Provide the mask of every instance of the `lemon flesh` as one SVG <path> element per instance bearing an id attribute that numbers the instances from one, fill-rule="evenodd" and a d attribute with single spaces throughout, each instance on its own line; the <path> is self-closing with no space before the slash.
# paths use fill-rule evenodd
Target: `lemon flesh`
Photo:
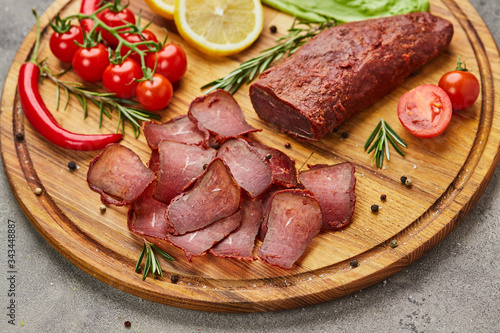
<path id="1" fill-rule="evenodd" d="M 174 12 L 174 17 L 176 25 L 182 37 L 199 50 L 209 55 L 224 56 L 235 54 L 243 50 L 252 44 L 259 36 L 263 27 L 263 15 L 262 6 L 259 0 L 176 0 L 176 4 Z"/>
<path id="2" fill-rule="evenodd" d="M 144 0 L 149 7 L 150 7 L 153 12 L 167 19 L 173 19 L 174 17 L 175 0 Z"/>

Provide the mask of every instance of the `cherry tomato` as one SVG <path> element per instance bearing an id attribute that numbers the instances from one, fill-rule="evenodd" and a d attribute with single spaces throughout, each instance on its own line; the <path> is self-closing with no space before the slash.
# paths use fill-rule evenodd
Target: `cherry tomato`
<path id="1" fill-rule="evenodd" d="M 64 62 L 71 62 L 73 57 L 73 56 L 80 47 L 75 42 L 75 41 L 83 45 L 83 38 L 82 29 L 78 26 L 72 26 L 69 30 L 63 33 L 55 32 L 50 36 L 49 45 L 52 52 L 58 59 Z"/>
<path id="2" fill-rule="evenodd" d="M 184 50 L 179 46 L 175 44 L 167 44 L 159 51 L 148 55 L 146 59 L 146 66 L 151 69 L 155 68 L 156 63 L 156 73 L 163 75 L 171 82 L 175 82 L 181 79 L 185 73 L 187 68 L 187 59 Z"/>
<path id="3" fill-rule="evenodd" d="M 404 94 L 400 99 L 397 107 L 398 117 L 404 127 L 412 134 L 421 138 L 432 138 L 442 133 L 447 127 L 450 121 L 452 114 L 452 105 L 450 99 L 444 90 L 435 85 L 429 84 L 424 84 L 413 89 Z"/>
<path id="4" fill-rule="evenodd" d="M 151 80 L 147 80 L 140 82 L 137 88 L 136 95 L 139 102 L 142 106 L 148 110 L 153 111 L 157 111 L 165 108 L 170 102 L 173 95 L 173 89 L 172 85 L 169 80 L 160 74 L 154 73 Z"/>
<path id="5" fill-rule="evenodd" d="M 447 93 L 451 100 L 454 110 L 462 110 L 467 108 L 474 104 L 479 95 L 480 89 L 480 85 L 478 79 L 471 73 L 462 67 L 460 60 L 456 70 L 447 73 L 442 76 L 439 82 L 439 86 Z"/>
<path id="6" fill-rule="evenodd" d="M 109 63 L 109 54 L 107 48 L 102 44 L 97 44 L 96 46 L 89 48 L 81 48 L 77 50 L 73 57 L 72 61 L 72 65 L 75 72 L 84 80 L 88 82 L 93 82 L 98 81 L 102 79 L 103 73 Z"/>
<path id="7" fill-rule="evenodd" d="M 134 43 L 138 43 L 148 41 L 152 41 L 157 43 L 158 41 L 154 33 L 149 30 L 142 30 L 142 36 L 138 34 L 132 33 L 125 33 L 121 35 L 127 42 Z M 130 50 L 130 48 L 126 46 L 122 46 L 120 50 L 120 54 L 123 58 Z M 129 57 L 135 60 L 139 63 L 141 62 L 140 56 L 136 52 L 132 52 Z M 147 45 L 138 45 L 137 47 L 141 50 L 147 52 L 149 49 Z"/>
<path id="8" fill-rule="evenodd" d="M 120 12 L 115 12 L 108 8 L 97 14 L 97 18 L 99 19 L 108 26 L 112 28 L 122 26 L 128 23 L 136 24 L 134 13 L 127 8 L 123 8 Z M 101 33 L 103 40 L 107 42 L 111 47 L 116 47 L 118 44 L 118 40 L 107 31 L 100 29 L 99 30 Z"/>
<path id="9" fill-rule="evenodd" d="M 130 58 L 126 58 L 121 64 L 109 64 L 105 70 L 103 76 L 103 82 L 104 86 L 108 92 L 115 93 L 115 96 L 121 98 L 129 98 L 135 95 L 136 88 L 138 84 L 134 79 L 140 79 L 143 74 L 140 65 L 134 60 Z"/>

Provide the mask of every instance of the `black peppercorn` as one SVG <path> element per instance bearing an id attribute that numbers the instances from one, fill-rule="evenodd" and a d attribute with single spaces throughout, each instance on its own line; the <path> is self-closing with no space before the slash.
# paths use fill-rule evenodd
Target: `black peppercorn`
<path id="1" fill-rule="evenodd" d="M 341 137 L 345 139 L 348 138 L 349 135 L 348 132 L 342 132 L 341 136 L 343 136 Z"/>
<path id="2" fill-rule="evenodd" d="M 171 280 L 172 283 L 177 284 L 179 280 L 179 277 L 176 275 L 172 275 L 170 280 Z"/>
<path id="3" fill-rule="evenodd" d="M 291 148 L 291 144 L 288 142 L 287 143 L 286 142 L 284 146 L 286 147 L 284 148 L 290 149 Z"/>
<path id="4" fill-rule="evenodd" d="M 68 168 L 71 170 L 75 170 L 77 166 L 75 162 L 74 161 L 70 161 L 69 163 L 68 161 Z"/>
<path id="5" fill-rule="evenodd" d="M 271 25 L 273 26 L 270 26 L 270 32 L 274 34 L 275 33 L 277 32 L 277 27 L 275 25 Z"/>
<path id="6" fill-rule="evenodd" d="M 129 321 L 125 321 L 124 324 L 125 327 L 131 327 L 131 322 Z"/>
<path id="7" fill-rule="evenodd" d="M 358 267 L 359 265 L 358 261 L 355 259 L 354 259 L 350 262 L 350 266 L 353 268 Z"/>
<path id="8" fill-rule="evenodd" d="M 24 134 L 22 133 L 17 133 L 15 137 L 17 138 L 15 139 L 19 142 L 22 142 L 24 139 Z"/>
<path id="9" fill-rule="evenodd" d="M 401 176 L 400 180 L 401 182 L 401 183 L 405 184 L 405 183 L 407 179 L 407 177 L 405 176 Z"/>
<path id="10" fill-rule="evenodd" d="M 381 200 L 384 201 L 386 200 L 387 196 L 384 194 L 383 193 L 380 197 Z"/>
<path id="11" fill-rule="evenodd" d="M 399 245 L 398 244 L 397 240 L 393 240 L 390 242 L 390 246 L 393 248 L 395 248 Z"/>
<path id="12" fill-rule="evenodd" d="M 204 164 L 203 166 L 203 170 L 207 170 L 206 169 L 208 166 L 208 164 Z"/>
<path id="13" fill-rule="evenodd" d="M 264 157 L 268 160 L 270 160 L 272 157 L 272 155 L 270 154 L 268 154 Z"/>
<path id="14" fill-rule="evenodd" d="M 378 212 L 379 208 L 379 206 L 375 204 L 371 206 L 371 211 L 374 212 Z"/>
<path id="15" fill-rule="evenodd" d="M 217 142 L 213 145 L 213 149 L 218 150 L 220 148 L 220 144 L 221 143 Z"/>

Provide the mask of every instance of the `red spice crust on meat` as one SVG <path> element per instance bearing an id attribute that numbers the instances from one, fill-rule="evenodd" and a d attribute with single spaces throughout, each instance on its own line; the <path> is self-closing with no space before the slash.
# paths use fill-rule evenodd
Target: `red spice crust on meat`
<path id="1" fill-rule="evenodd" d="M 253 106 L 260 117 L 276 125 L 284 131 L 304 139 L 319 140 L 357 112 L 376 102 L 403 82 L 408 76 L 448 47 L 453 35 L 453 26 L 449 21 L 425 12 L 421 12 L 356 22 L 347 23 L 327 29 L 319 34 L 304 45 L 280 65 L 273 67 L 262 73 L 258 81 L 250 87 L 250 95 Z"/>

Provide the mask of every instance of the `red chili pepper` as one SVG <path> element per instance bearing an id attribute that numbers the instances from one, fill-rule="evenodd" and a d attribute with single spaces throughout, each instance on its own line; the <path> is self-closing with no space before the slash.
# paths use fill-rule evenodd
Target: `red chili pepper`
<path id="1" fill-rule="evenodd" d="M 61 147 L 76 150 L 98 150 L 102 149 L 111 143 L 117 142 L 122 139 L 122 134 L 100 134 L 94 135 L 78 134 L 70 132 L 62 128 L 57 122 L 44 103 L 38 88 L 38 84 L 40 73 L 39 67 L 30 61 L 21 66 L 18 81 L 18 87 L 21 103 L 27 118 L 35 129 L 44 137 L 51 142 Z"/>
<path id="2" fill-rule="evenodd" d="M 40 69 L 36 62 L 36 56 L 38 49 L 40 34 L 40 28 L 38 16 L 34 11 L 37 21 L 37 38 L 33 52 L 32 58 L 26 63 L 21 66 L 18 79 L 18 88 L 21 104 L 24 110 L 26 117 L 34 128 L 44 137 L 51 142 L 61 147 L 69 149 L 86 151 L 102 149 L 111 143 L 117 142 L 122 139 L 122 134 L 102 134 L 92 135 L 72 133 L 62 128 L 57 122 L 45 104 L 39 90 L 38 84 L 40 75 Z"/>
<path id="3" fill-rule="evenodd" d="M 83 14 L 89 15 L 96 11 L 98 8 L 99 10 L 101 0 L 82 0 L 81 6 L 80 9 L 80 13 Z M 85 32 L 89 32 L 92 29 L 93 25 L 93 21 L 90 19 L 84 19 L 80 23 Z"/>

